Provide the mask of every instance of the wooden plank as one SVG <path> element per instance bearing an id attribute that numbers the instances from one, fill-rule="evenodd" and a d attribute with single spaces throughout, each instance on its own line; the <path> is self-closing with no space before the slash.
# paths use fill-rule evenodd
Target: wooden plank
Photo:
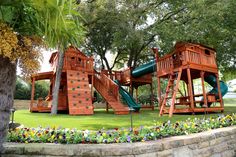
<path id="1" fill-rule="evenodd" d="M 208 107 L 207 104 L 207 98 L 204 84 L 204 73 L 202 70 L 200 73 L 201 77 L 201 81 L 203 94 L 204 106 L 204 107 Z"/>
<path id="2" fill-rule="evenodd" d="M 220 87 L 219 77 L 217 73 L 216 76 L 217 86 L 219 98 L 220 102 L 220 106 L 223 108 L 224 108 L 223 99 L 222 100 L 222 95 Z"/>
<path id="3" fill-rule="evenodd" d="M 32 110 L 34 101 L 34 97 L 35 85 L 35 79 L 33 76 L 32 80 L 32 84 L 31 97 L 30 110 L 31 112 Z M 35 109 L 33 110 L 38 110 L 36 109 Z"/>
<path id="4" fill-rule="evenodd" d="M 194 108 L 194 101 L 193 92 L 192 81 L 190 68 L 187 69 L 188 83 L 188 92 L 190 97 L 190 101 L 191 105 L 190 106 L 192 111 Z"/>
<path id="5" fill-rule="evenodd" d="M 221 107 L 211 107 L 209 108 L 194 108 L 194 112 L 203 112 L 207 111 L 208 112 L 218 111 L 222 111 L 225 109 Z"/>

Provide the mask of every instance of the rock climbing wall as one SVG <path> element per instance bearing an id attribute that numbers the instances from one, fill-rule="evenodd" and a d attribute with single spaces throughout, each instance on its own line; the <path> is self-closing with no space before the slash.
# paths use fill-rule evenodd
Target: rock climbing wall
<path id="1" fill-rule="evenodd" d="M 92 101 L 91 88 L 89 87 L 88 74 L 85 72 L 71 70 L 67 70 L 67 80 L 68 96 L 69 114 L 72 115 L 90 115 L 94 113 L 94 108 L 92 104 Z"/>

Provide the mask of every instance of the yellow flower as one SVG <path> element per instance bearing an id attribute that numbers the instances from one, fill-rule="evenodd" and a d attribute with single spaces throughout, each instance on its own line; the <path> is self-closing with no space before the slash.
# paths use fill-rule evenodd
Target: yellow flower
<path id="1" fill-rule="evenodd" d="M 51 138 L 54 139 L 55 137 L 55 135 L 52 135 Z"/>
<path id="2" fill-rule="evenodd" d="M 106 137 L 107 134 L 106 133 L 102 133 L 102 136 L 105 137 Z"/>

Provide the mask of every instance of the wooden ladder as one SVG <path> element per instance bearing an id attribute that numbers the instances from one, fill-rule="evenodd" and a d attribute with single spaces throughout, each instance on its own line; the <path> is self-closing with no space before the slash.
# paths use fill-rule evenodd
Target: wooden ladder
<path id="1" fill-rule="evenodd" d="M 160 111 L 159 115 L 162 116 L 166 108 L 166 104 L 168 99 L 171 99 L 171 102 L 169 110 L 169 117 L 172 117 L 175 105 L 175 101 L 177 92 L 178 92 L 179 84 L 181 78 L 182 72 L 182 68 L 179 68 L 177 72 L 171 73 L 169 76 L 168 83 L 166 88 L 166 92 L 163 100 L 161 104 Z M 170 97 L 169 95 L 170 93 Z"/>

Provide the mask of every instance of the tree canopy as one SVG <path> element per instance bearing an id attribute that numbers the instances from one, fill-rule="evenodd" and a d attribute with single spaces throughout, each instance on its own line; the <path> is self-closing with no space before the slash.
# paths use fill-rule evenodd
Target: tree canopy
<path id="1" fill-rule="evenodd" d="M 96 1 L 85 1 L 81 2 L 79 9 L 83 17 L 83 23 L 87 30 L 85 47 L 95 54 L 100 56 L 104 68 L 108 69 L 108 70 L 125 63 L 129 66 L 134 67 L 141 63 L 151 59 L 153 54 L 148 50 L 152 47 L 159 47 L 161 55 L 162 55 L 170 52 L 174 44 L 178 41 L 188 41 L 201 43 L 217 49 L 217 61 L 222 72 L 231 71 L 235 68 L 235 45 L 235 9 L 236 3 L 232 0 L 215 1 L 209 0 L 190 1 L 184 0 L 179 1 L 147 0 L 98 0 Z M 109 53 L 113 54 L 116 56 L 113 64 L 109 65 L 108 62 L 109 58 L 105 55 Z"/>

